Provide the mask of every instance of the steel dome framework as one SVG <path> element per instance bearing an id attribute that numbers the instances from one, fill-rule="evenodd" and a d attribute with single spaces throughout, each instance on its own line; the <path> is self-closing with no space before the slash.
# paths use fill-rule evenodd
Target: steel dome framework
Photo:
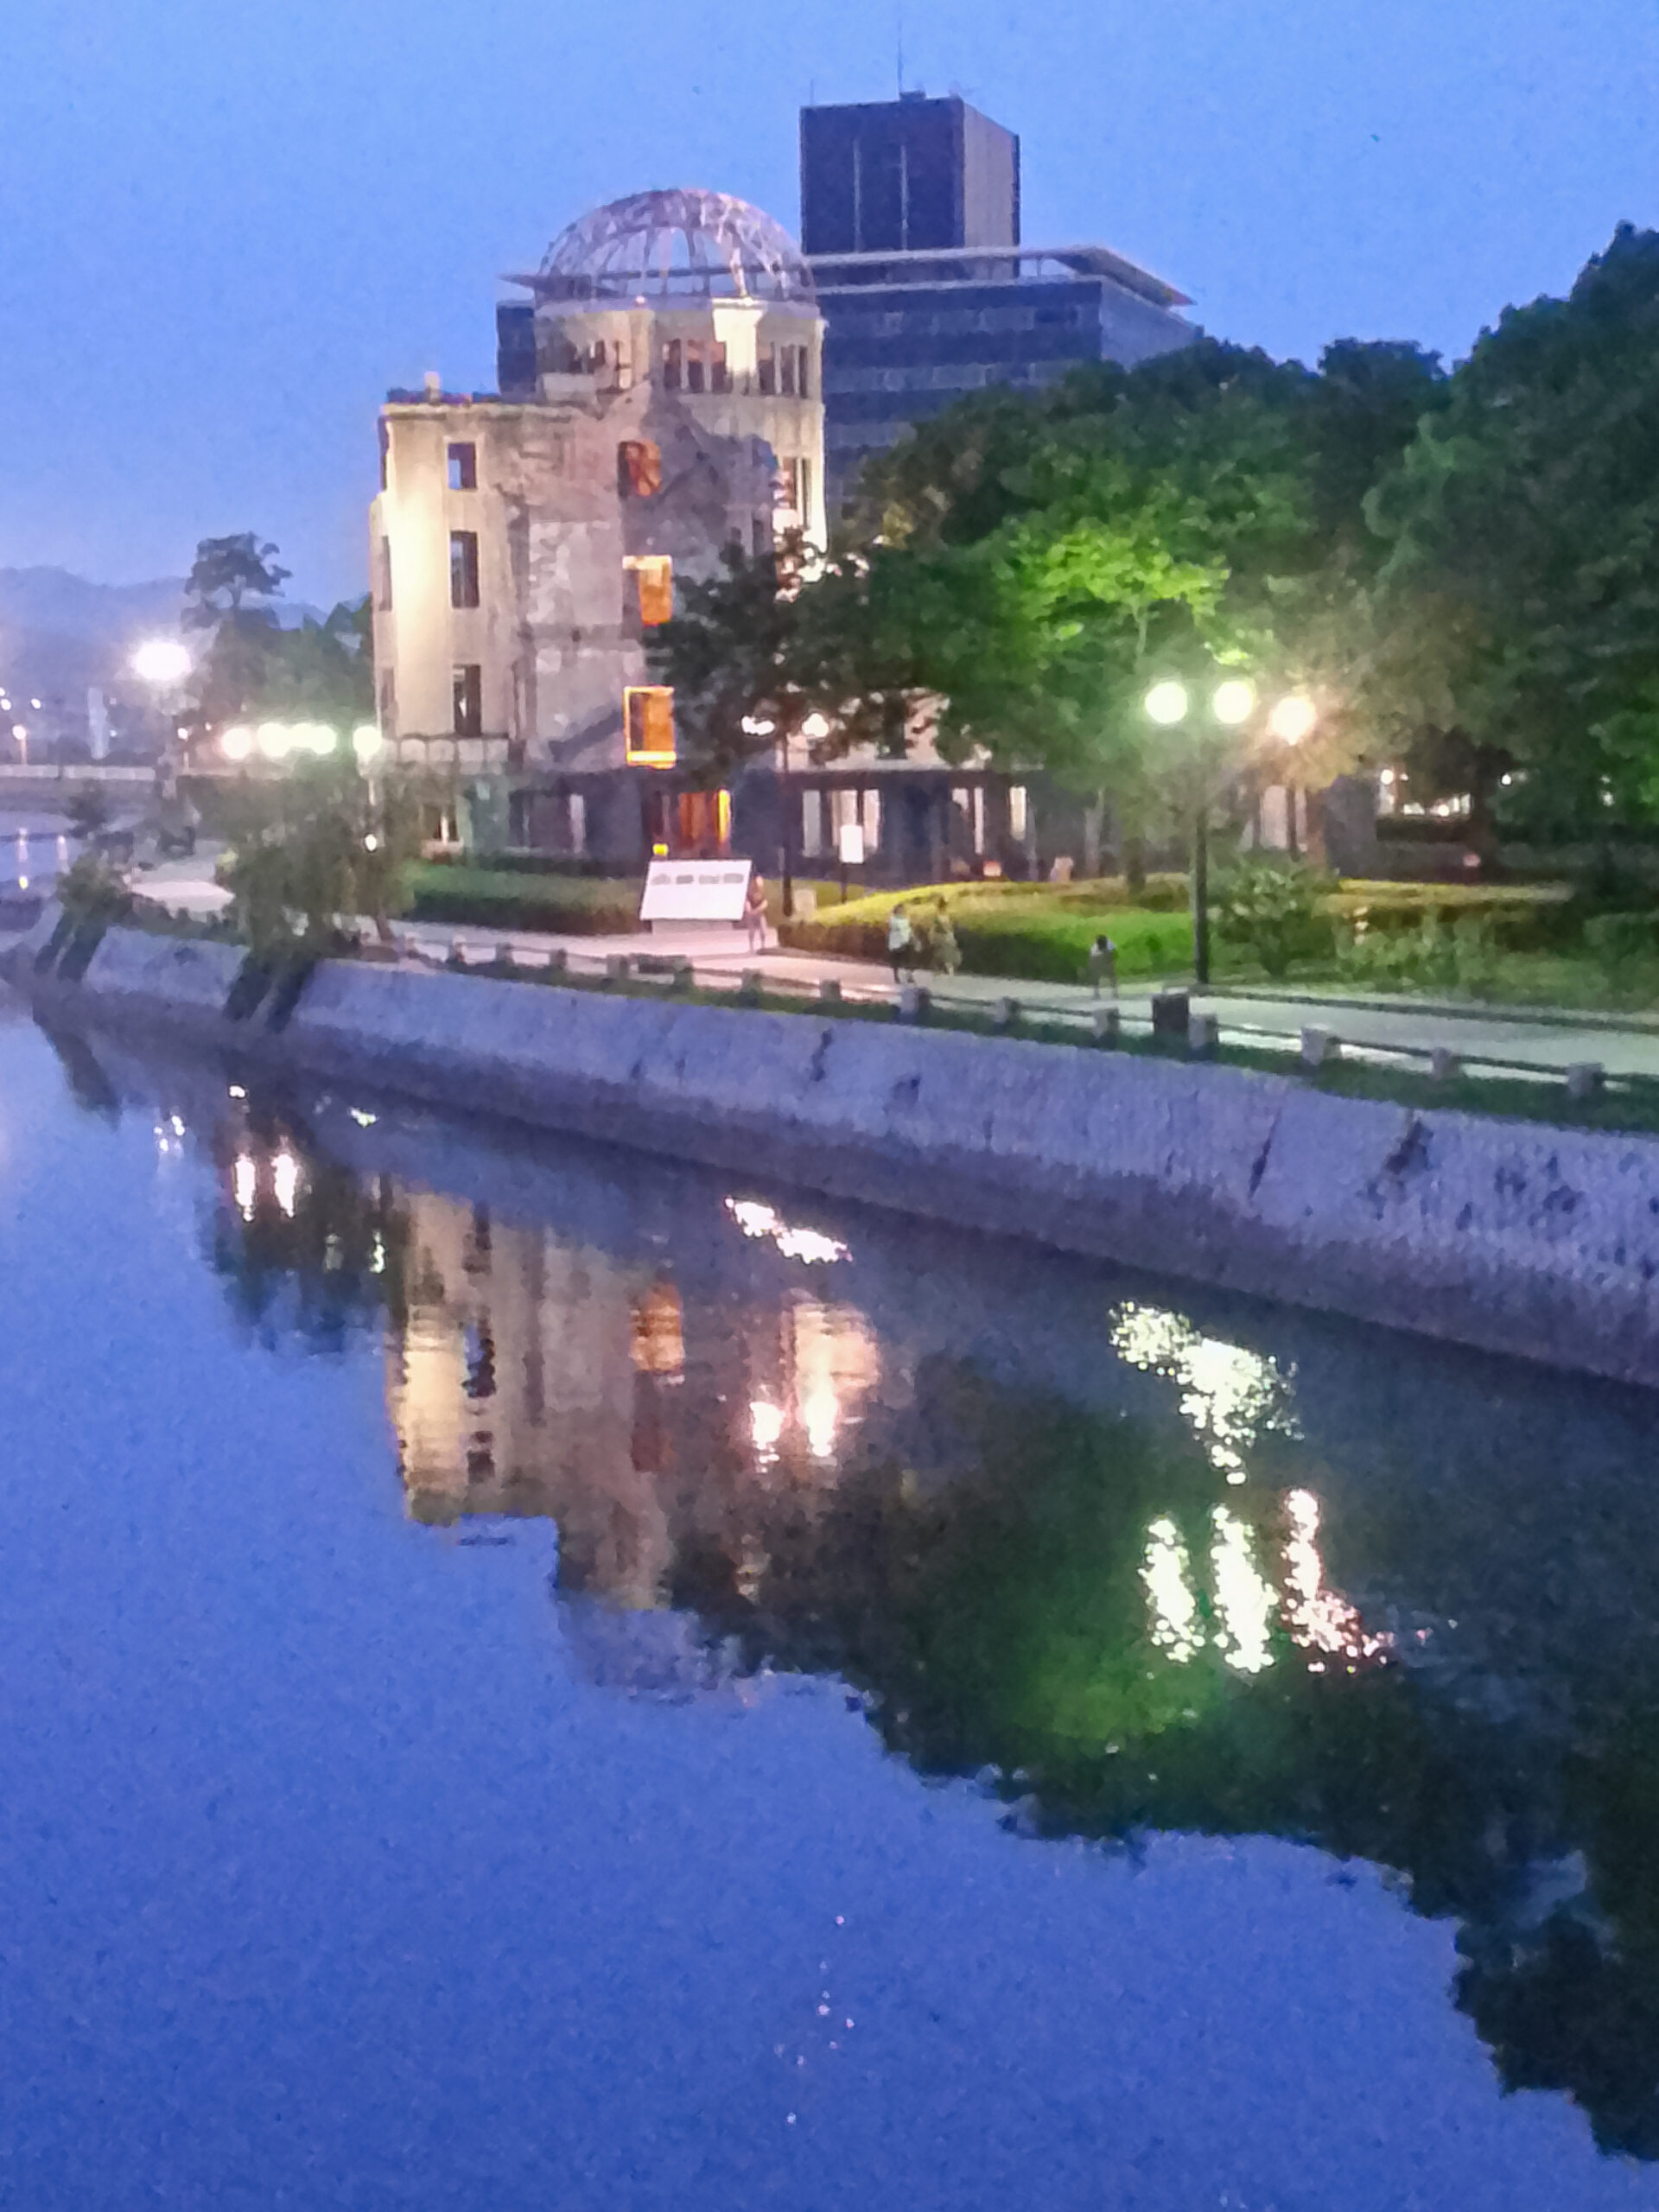
<path id="1" fill-rule="evenodd" d="M 798 248 L 780 225 L 756 207 L 734 197 L 695 188 L 640 193 L 595 209 L 570 226 L 552 243 L 537 274 L 515 278 L 548 302 L 626 304 L 643 298 L 652 304 L 667 300 L 723 297 L 811 308 L 817 300 L 812 278 Z"/>

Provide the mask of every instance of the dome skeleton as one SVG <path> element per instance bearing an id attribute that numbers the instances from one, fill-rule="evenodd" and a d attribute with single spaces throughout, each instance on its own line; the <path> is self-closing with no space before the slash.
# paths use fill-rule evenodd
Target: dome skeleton
<path id="1" fill-rule="evenodd" d="M 684 188 L 638 194 L 594 210 L 568 227 L 550 245 L 537 273 L 512 276 L 546 302 L 633 304 L 643 293 L 659 298 L 726 297 L 810 308 L 816 301 L 812 277 L 798 248 L 780 225 L 749 204 L 727 194 Z"/>

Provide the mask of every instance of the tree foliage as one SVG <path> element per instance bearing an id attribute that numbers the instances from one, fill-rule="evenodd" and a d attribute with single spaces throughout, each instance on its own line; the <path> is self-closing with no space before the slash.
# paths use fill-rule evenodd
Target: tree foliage
<path id="1" fill-rule="evenodd" d="M 227 813 L 232 857 L 226 873 L 238 926 L 258 959 L 268 963 L 296 957 L 319 957 L 336 942 L 343 925 L 361 915 L 372 920 L 381 938 L 390 938 L 390 921 L 407 906 L 407 866 L 420 855 L 423 794 L 412 779 L 395 776 L 370 780 L 338 758 L 299 760 L 283 776 L 241 788 Z"/>
<path id="2" fill-rule="evenodd" d="M 1507 804 L 1518 818 L 1560 833 L 1659 817 L 1659 397 L 1652 366 L 1659 335 L 1659 234 L 1624 226 L 1583 271 L 1568 296 L 1507 311 L 1452 378 L 1445 401 L 1366 499 L 1367 518 L 1389 547 L 1381 577 L 1386 645 L 1379 663 L 1376 704 L 1401 728 L 1455 734 L 1488 782 L 1510 761 L 1518 773 Z"/>

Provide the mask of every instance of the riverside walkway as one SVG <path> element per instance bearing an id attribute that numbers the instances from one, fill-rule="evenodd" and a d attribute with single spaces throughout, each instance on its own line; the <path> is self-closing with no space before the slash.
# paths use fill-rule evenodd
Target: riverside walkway
<path id="1" fill-rule="evenodd" d="M 1501 1070 L 1535 1073 L 1596 1062 L 1611 1077 L 1659 1077 L 1659 1018 L 1593 1014 L 1566 1009 L 1522 1009 L 1421 1000 L 1382 1000 L 1329 989 L 1316 991 L 1192 989 L 1192 1009 L 1215 1014 L 1225 1036 L 1293 1046 L 1304 1028 L 1320 1027 L 1363 1053 L 1419 1058 L 1439 1050 Z M 531 965 L 562 951 L 575 968 L 601 967 L 607 958 L 687 959 L 699 984 L 733 988 L 746 969 L 759 970 L 766 989 L 811 995 L 825 982 L 837 982 L 847 996 L 892 1001 L 898 990 L 887 965 L 782 948 L 769 931 L 765 950 L 751 952 L 743 930 L 707 925 L 607 936 L 554 934 L 477 925 L 399 922 L 397 938 L 424 959 L 442 959 L 456 945 L 480 963 L 503 945 Z M 1087 986 L 961 974 L 945 980 L 923 973 L 917 979 L 956 1006 L 989 1007 L 1011 996 L 1029 1016 L 1089 1020 L 1097 1003 Z M 171 906 L 199 912 L 216 912 L 226 900 L 200 859 L 165 863 L 143 876 L 142 894 Z M 1154 990 L 1191 988 L 1182 976 L 1125 986 L 1117 1002 L 1128 1025 L 1146 1022 Z"/>

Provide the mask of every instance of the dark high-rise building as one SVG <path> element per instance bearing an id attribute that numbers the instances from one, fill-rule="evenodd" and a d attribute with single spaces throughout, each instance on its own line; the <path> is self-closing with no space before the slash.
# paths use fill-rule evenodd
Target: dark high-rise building
<path id="1" fill-rule="evenodd" d="M 894 102 L 806 108 L 801 114 L 802 245 L 807 256 L 1019 244 L 1020 141 L 957 97 L 932 100 L 914 93 Z"/>
<path id="2" fill-rule="evenodd" d="M 804 109 L 801 118 L 802 236 L 826 326 L 823 362 L 826 486 L 832 516 L 849 497 L 863 460 L 891 445 L 906 429 L 969 392 L 999 385 L 1036 390 L 1082 363 L 1108 359 L 1128 365 L 1189 344 L 1201 334 L 1179 314 L 1187 296 L 1102 245 L 1030 247 L 1020 239 L 1020 139 L 960 100 L 909 94 L 894 102 Z"/>

